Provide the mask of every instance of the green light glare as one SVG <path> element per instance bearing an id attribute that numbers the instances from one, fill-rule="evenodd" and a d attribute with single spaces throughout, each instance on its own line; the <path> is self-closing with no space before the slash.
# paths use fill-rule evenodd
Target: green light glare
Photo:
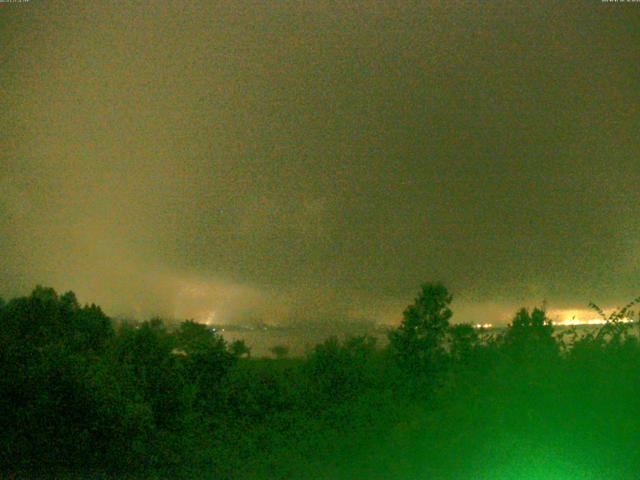
<path id="1" fill-rule="evenodd" d="M 579 461 L 565 449 L 556 449 L 540 445 L 520 444 L 515 443 L 511 446 L 492 452 L 496 455 L 489 455 L 481 460 L 481 466 L 473 476 L 479 480 L 589 480 L 602 478 Z"/>
<path id="2" fill-rule="evenodd" d="M 546 464 L 541 463 L 537 465 L 507 465 L 499 469 L 491 475 L 487 475 L 483 478 L 493 478 L 499 480 L 579 480 L 595 479 L 596 477 L 591 475 L 579 468 L 567 465 L 559 465 L 553 461 Z"/>

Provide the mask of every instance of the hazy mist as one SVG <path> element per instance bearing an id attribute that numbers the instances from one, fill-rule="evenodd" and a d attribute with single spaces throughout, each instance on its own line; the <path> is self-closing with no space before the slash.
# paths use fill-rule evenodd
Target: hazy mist
<path id="1" fill-rule="evenodd" d="M 445 4 L 364 2 L 358 6 L 320 1 L 296 3 L 152 2 L 2 4 L 0 14 L 0 296 L 25 294 L 37 283 L 76 292 L 82 301 L 100 303 L 109 314 L 180 316 L 223 323 L 248 320 L 274 322 L 368 319 L 381 322 L 397 321 L 423 281 L 440 279 L 454 294 L 454 320 L 507 319 L 519 305 L 548 301 L 554 308 L 583 308 L 590 300 L 605 305 L 621 304 L 640 293 L 640 114 L 640 9 L 634 4 L 618 5 L 596 2 L 530 4 L 451 2 Z"/>

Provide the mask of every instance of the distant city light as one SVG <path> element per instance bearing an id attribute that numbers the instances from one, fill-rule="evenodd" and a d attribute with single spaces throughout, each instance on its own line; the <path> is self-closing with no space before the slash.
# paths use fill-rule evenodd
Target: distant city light
<path id="1" fill-rule="evenodd" d="M 474 325 L 474 328 L 479 329 L 489 329 L 493 328 L 493 324 L 491 323 L 479 323 Z"/>
<path id="2" fill-rule="evenodd" d="M 602 318 L 582 319 L 571 318 L 559 321 L 552 321 L 553 325 L 560 326 L 565 326 L 588 325 L 604 325 L 608 321 Z M 624 318 L 617 320 L 620 323 L 632 323 L 634 319 L 627 318 Z"/>
<path id="3" fill-rule="evenodd" d="M 554 320 L 549 322 L 555 326 L 578 326 L 603 325 L 607 323 L 607 320 L 600 318 L 580 319 L 576 318 L 570 318 L 562 320 Z M 492 323 L 477 323 L 472 326 L 476 329 L 482 329 L 486 330 L 495 328 Z M 625 324 L 629 324 L 635 321 L 631 318 L 624 317 L 616 321 Z"/>

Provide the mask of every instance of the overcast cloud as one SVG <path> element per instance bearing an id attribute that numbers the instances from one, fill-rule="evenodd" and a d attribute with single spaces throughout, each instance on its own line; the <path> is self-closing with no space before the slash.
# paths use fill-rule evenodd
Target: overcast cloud
<path id="1" fill-rule="evenodd" d="M 253 320 L 276 322 L 364 319 L 395 322 L 425 280 L 442 280 L 455 295 L 454 319 L 476 321 L 507 317 L 519 306 L 539 304 L 544 298 L 555 308 L 583 308 L 590 300 L 605 305 L 621 304 L 640 293 L 640 5 L 591 2 L 444 2 L 402 2 L 402 7 L 381 2 L 314 2 L 108 2 L 3 4 L 0 10 L 0 163 L 0 295 L 26 294 L 37 283 L 76 291 L 82 301 L 101 303 L 109 314 L 169 315 L 227 322 Z"/>

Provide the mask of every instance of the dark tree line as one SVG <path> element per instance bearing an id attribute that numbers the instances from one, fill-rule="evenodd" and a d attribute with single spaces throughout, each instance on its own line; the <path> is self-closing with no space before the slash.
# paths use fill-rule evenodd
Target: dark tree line
<path id="1" fill-rule="evenodd" d="M 442 284 L 425 284 L 404 314 L 402 324 L 390 332 L 388 345 L 378 345 L 373 337 L 328 338 L 302 358 L 290 358 L 284 345 L 273 349 L 274 359 L 252 358 L 245 342 L 228 343 L 210 327 L 190 321 L 170 325 L 156 318 L 139 324 L 115 323 L 95 305 L 80 305 L 72 291 L 59 296 L 53 289 L 37 287 L 30 296 L 0 302 L 0 475 L 21 478 L 482 478 L 563 478 L 633 478 L 640 465 L 635 449 L 640 435 L 640 348 L 635 323 L 626 323 L 632 304 L 608 317 L 604 327 L 581 335 L 577 330 L 556 332 L 543 309 L 519 310 L 504 333 L 490 335 L 465 324 L 452 324 L 452 296 Z"/>

